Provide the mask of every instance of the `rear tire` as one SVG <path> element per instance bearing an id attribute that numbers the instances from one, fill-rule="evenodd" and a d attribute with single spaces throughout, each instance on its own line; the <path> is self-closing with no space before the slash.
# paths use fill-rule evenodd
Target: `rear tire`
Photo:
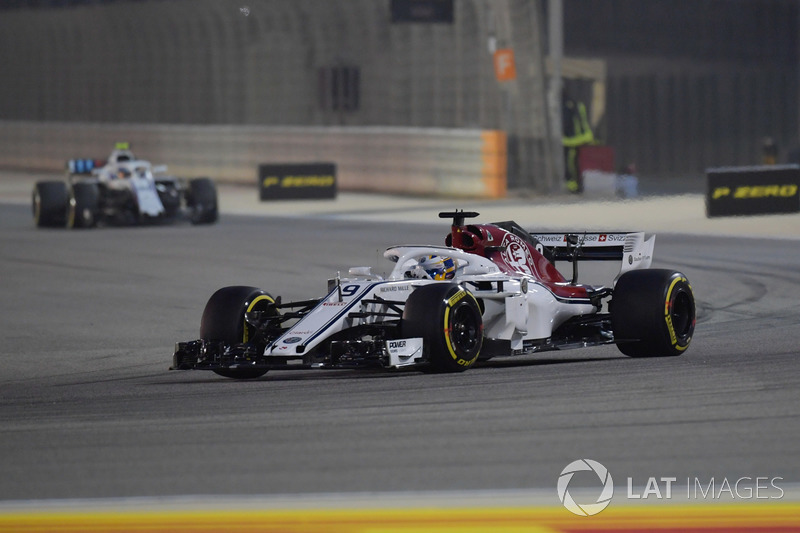
<path id="1" fill-rule="evenodd" d="M 191 210 L 190 220 L 192 224 L 208 224 L 215 223 L 218 219 L 218 209 L 217 192 L 214 182 L 209 178 L 196 178 L 189 181 L 189 191 L 187 199 L 187 204 Z"/>
<path id="2" fill-rule="evenodd" d="M 481 312 L 478 303 L 470 292 L 458 285 L 447 283 L 436 283 L 417 288 L 409 297 L 405 305 L 401 328 L 402 336 L 407 338 L 418 337 L 423 338 L 423 351 L 430 363 L 430 369 L 439 372 L 462 372 L 471 367 L 478 358 L 483 342 L 483 328 Z"/>
<path id="3" fill-rule="evenodd" d="M 67 221 L 67 227 L 71 229 L 78 228 L 91 228 L 97 225 L 97 218 L 99 211 L 99 189 L 97 183 L 79 183 L 71 185 Z"/>
<path id="4" fill-rule="evenodd" d="M 254 332 L 251 326 L 247 324 L 244 318 L 246 312 L 258 310 L 265 310 L 274 305 L 275 301 L 269 294 L 259 288 L 244 286 L 233 286 L 222 288 L 215 292 L 206 304 L 201 320 L 200 333 L 200 339 L 222 341 L 228 344 L 246 343 L 253 338 Z M 260 369 L 236 368 L 232 369 L 215 369 L 214 372 L 225 377 L 237 379 L 251 379 L 259 377 L 265 374 L 268 370 Z"/>
<path id="5" fill-rule="evenodd" d="M 67 186 L 65 182 L 57 181 L 42 181 L 35 184 L 32 194 L 32 206 L 34 222 L 37 227 L 64 227 L 67 221 L 67 213 L 69 202 L 69 195 Z"/>
<path id="6" fill-rule="evenodd" d="M 612 327 L 618 348 L 623 354 L 633 357 L 677 356 L 685 352 L 691 341 L 695 326 L 696 315 L 695 302 L 691 286 L 684 274 L 676 271 L 660 269 L 630 271 L 622 275 L 615 286 L 611 304 Z"/>

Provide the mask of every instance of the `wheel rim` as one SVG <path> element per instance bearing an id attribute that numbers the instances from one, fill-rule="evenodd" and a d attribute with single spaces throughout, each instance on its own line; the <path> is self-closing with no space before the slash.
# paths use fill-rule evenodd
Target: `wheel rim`
<path id="1" fill-rule="evenodd" d="M 461 305 L 454 311 L 451 329 L 451 341 L 457 352 L 464 354 L 469 354 L 479 345 L 480 339 L 480 325 L 474 311 L 467 305 Z"/>
<path id="2" fill-rule="evenodd" d="M 249 303 L 245 311 L 245 314 L 256 311 L 268 311 L 275 303 L 274 299 L 267 295 L 263 294 L 258 296 Z M 245 317 L 243 315 L 243 327 L 242 342 L 246 343 L 251 340 L 255 333 L 254 328 L 249 325 Z"/>
<path id="3" fill-rule="evenodd" d="M 679 291 L 676 295 L 672 303 L 670 312 L 672 324 L 677 337 L 681 339 L 685 339 L 690 336 L 693 328 L 694 320 L 694 312 L 691 297 L 684 291 Z"/>

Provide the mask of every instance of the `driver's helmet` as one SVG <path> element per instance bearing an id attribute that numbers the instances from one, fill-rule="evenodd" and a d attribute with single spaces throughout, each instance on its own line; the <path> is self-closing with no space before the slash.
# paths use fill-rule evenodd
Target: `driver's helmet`
<path id="1" fill-rule="evenodd" d="M 431 280 L 445 280 L 454 278 L 456 268 L 454 258 L 434 255 L 429 255 L 420 259 L 418 265 L 418 270 L 423 270 Z"/>

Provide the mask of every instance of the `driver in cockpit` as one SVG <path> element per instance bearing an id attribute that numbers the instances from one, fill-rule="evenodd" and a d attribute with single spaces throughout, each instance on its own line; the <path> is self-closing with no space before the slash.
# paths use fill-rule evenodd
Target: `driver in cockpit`
<path id="1" fill-rule="evenodd" d="M 429 255 L 420 259 L 416 265 L 406 272 L 406 277 L 410 278 L 427 279 L 435 280 L 439 281 L 451 279 L 455 276 L 456 266 L 454 259 L 450 257 L 439 256 L 435 255 Z"/>

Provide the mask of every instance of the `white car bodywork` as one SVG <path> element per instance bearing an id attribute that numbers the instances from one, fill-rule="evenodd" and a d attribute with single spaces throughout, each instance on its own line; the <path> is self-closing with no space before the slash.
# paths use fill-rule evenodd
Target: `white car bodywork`
<path id="1" fill-rule="evenodd" d="M 136 199 L 140 213 L 152 217 L 158 217 L 164 215 L 166 211 L 158 193 L 156 180 L 154 175 L 163 173 L 167 171 L 167 166 L 154 166 L 148 161 L 137 159 L 131 151 L 117 149 L 112 152 L 104 166 L 92 170 L 92 175 L 101 183 L 110 190 L 123 191 L 130 191 Z"/>
<path id="2" fill-rule="evenodd" d="M 454 248 L 439 246 L 394 246 L 385 251 L 384 257 L 397 264 L 386 278 L 373 274 L 369 267 L 352 267 L 347 276 L 329 281 L 329 293 L 306 314 L 280 336 L 268 344 L 264 352 L 264 357 L 300 358 L 334 335 L 347 329 L 379 322 L 392 305 L 404 303 L 414 290 L 424 285 L 443 282 L 417 278 L 419 260 L 432 255 L 452 258 L 456 264 L 455 276 L 447 283 L 457 283 L 466 288 L 483 304 L 484 338 L 508 341 L 513 352 L 525 351 L 526 341 L 543 341 L 551 337 L 554 331 L 571 318 L 599 312 L 601 303 L 590 298 L 566 298 L 558 296 L 545 284 L 531 274 L 503 272 L 495 263 L 484 257 Z M 654 236 L 646 240 L 643 233 L 615 233 L 611 234 L 583 234 L 581 238 L 595 248 L 624 245 L 619 275 L 630 270 L 649 268 L 654 248 Z M 416 354 L 421 354 L 422 338 L 386 340 L 386 351 L 390 357 L 390 367 L 408 366 L 418 362 Z M 542 234 L 535 236 L 548 246 L 557 246 L 567 241 L 567 234 Z M 598 294 L 605 287 L 596 287 Z"/>

